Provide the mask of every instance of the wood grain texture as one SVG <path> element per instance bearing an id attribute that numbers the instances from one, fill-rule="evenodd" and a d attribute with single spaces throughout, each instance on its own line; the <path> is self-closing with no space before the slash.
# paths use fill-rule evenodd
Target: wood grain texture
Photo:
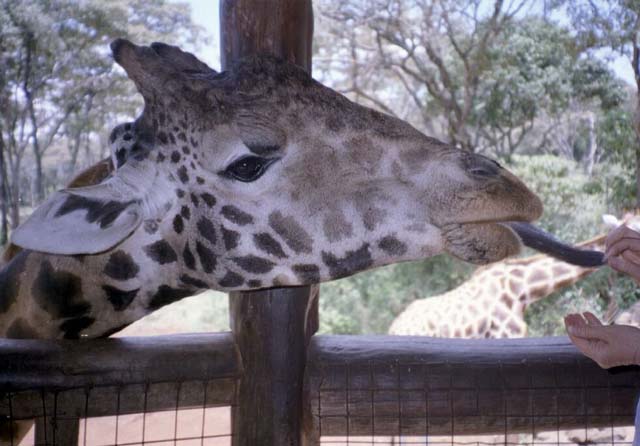
<path id="1" fill-rule="evenodd" d="M 600 427 L 632 424 L 637 397 L 640 392 L 640 373 L 637 367 L 621 368 L 611 371 L 604 370 L 578 352 L 566 338 L 540 338 L 501 340 L 467 340 L 396 336 L 316 336 L 310 344 L 305 382 L 305 403 L 314 435 L 438 435 L 497 434 L 591 427 Z"/>
<path id="2" fill-rule="evenodd" d="M 0 391 L 13 391 L 38 388 L 68 389 L 82 387 L 92 387 L 135 383 L 201 380 L 221 378 L 235 378 L 243 372 L 240 357 L 230 333 L 179 335 L 70 341 L 20 340 L 0 339 Z"/>
<path id="3" fill-rule="evenodd" d="M 302 383 L 305 364 L 307 343 L 318 327 L 317 287 L 298 287 L 294 288 L 273 289 L 248 293 L 231 293 L 230 298 L 231 327 L 244 362 L 244 374 L 238 384 L 237 403 L 232 409 L 233 446 L 276 445 L 295 446 L 305 442 L 302 426 Z M 243 57 L 264 54 L 274 55 L 311 71 L 311 48 L 313 28 L 311 0 L 278 0 L 257 2 L 252 0 L 223 0 L 220 5 L 222 70 L 227 69 L 235 61 Z"/>

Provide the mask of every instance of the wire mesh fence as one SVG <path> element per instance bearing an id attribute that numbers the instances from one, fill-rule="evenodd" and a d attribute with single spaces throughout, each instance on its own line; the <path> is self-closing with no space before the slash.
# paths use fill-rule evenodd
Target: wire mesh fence
<path id="1" fill-rule="evenodd" d="M 509 445 L 632 444 L 634 408 L 640 391 L 640 373 L 636 367 L 607 372 L 577 353 L 565 338 L 496 341 L 435 340 L 430 338 L 315 336 L 309 346 L 303 391 L 304 411 L 285 415 L 303 418 L 302 428 L 308 445 Z M 68 351 L 56 344 L 14 344 L 9 340 L 0 351 L 0 425 L 5 445 L 122 445 L 231 445 L 241 433 L 232 431 L 231 412 L 238 409 L 238 388 L 243 368 L 230 335 L 205 335 L 124 342 L 112 340 L 84 345 L 71 343 Z M 35 419 L 36 430 L 18 443 L 26 421 Z"/>
<path id="2" fill-rule="evenodd" d="M 234 383 L 226 380 L 152 383 L 57 390 L 31 390 L 3 394 L 0 413 L 4 414 L 6 435 L 3 444 L 19 446 L 70 445 L 95 446 L 171 445 L 192 446 L 198 445 L 217 446 L 230 445 L 232 437 L 230 418 L 229 393 L 233 391 Z"/>
<path id="3" fill-rule="evenodd" d="M 450 445 L 518 444 L 541 445 L 597 444 L 631 445 L 633 438 L 633 423 L 635 406 L 640 390 L 640 372 L 632 368 L 611 372 L 601 370 L 597 365 L 570 351 L 565 340 L 502 342 L 461 342 L 409 339 L 351 339 L 326 337 L 311 355 L 312 365 L 308 374 L 309 407 L 314 427 L 322 445 Z"/>

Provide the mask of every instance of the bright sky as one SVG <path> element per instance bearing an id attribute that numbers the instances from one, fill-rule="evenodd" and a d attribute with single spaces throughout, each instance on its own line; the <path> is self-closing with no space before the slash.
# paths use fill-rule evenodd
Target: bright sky
<path id="1" fill-rule="evenodd" d="M 217 71 L 220 67 L 219 54 L 219 0 L 186 0 L 191 6 L 193 20 L 198 24 L 204 27 L 209 35 L 214 39 L 211 44 L 203 46 L 198 52 L 197 56 Z"/>
<path id="2" fill-rule="evenodd" d="M 220 69 L 219 54 L 219 0 L 186 0 L 191 6 L 194 21 L 205 28 L 213 40 L 210 45 L 205 45 L 199 50 L 197 55 L 213 68 Z M 610 67 L 620 77 L 633 86 L 635 86 L 635 82 L 633 73 L 630 62 L 627 57 L 615 57 L 609 63 Z"/>

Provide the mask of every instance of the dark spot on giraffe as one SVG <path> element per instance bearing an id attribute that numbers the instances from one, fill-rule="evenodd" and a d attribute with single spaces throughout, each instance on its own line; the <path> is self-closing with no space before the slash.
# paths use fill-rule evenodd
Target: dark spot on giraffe
<path id="1" fill-rule="evenodd" d="M 196 178 L 196 182 L 201 185 L 205 183 L 205 182 L 204 178 L 197 176 Z"/>
<path id="2" fill-rule="evenodd" d="M 169 134 L 169 138 L 173 146 L 174 144 L 175 146 L 176 142 L 177 142 L 175 137 L 173 133 L 171 131 Z"/>
<path id="3" fill-rule="evenodd" d="M 299 253 L 310 253 L 312 250 L 312 240 L 308 233 L 299 225 L 293 217 L 285 217 L 278 211 L 269 214 L 269 224 L 273 230 L 277 233 L 294 252 Z"/>
<path id="4" fill-rule="evenodd" d="M 500 299 L 500 301 L 504 303 L 507 307 L 507 308 L 511 309 L 513 306 L 514 300 L 508 296 L 504 294 L 503 294 Z"/>
<path id="5" fill-rule="evenodd" d="M 154 234 L 158 229 L 158 223 L 154 220 L 145 220 L 143 226 L 144 229 L 147 234 Z"/>
<path id="6" fill-rule="evenodd" d="M 25 268 L 27 259 L 30 251 L 20 251 L 0 272 L 0 313 L 6 312 L 17 299 L 20 287 L 20 282 L 16 279 L 20 277 Z"/>
<path id="7" fill-rule="evenodd" d="M 506 320 L 509 316 L 509 313 L 503 310 L 502 307 L 498 307 L 494 309 L 494 314 L 497 319 L 501 321 L 502 321 Z"/>
<path id="8" fill-rule="evenodd" d="M 252 289 L 258 288 L 262 287 L 262 282 L 259 280 L 258 280 L 252 279 L 254 280 L 250 280 L 247 282 L 247 286 Z"/>
<path id="9" fill-rule="evenodd" d="M 183 120 L 179 120 L 178 123 L 181 128 L 185 130 L 187 130 L 188 126 L 187 128 L 187 122 Z"/>
<path id="10" fill-rule="evenodd" d="M 182 183 L 187 183 L 189 180 L 189 178 L 186 167 L 183 165 L 178 169 L 177 173 L 179 178 Z"/>
<path id="11" fill-rule="evenodd" d="M 63 205 L 58 210 L 55 215 L 57 217 L 62 216 L 77 210 L 86 210 L 85 220 L 90 223 L 97 223 L 103 228 L 110 226 L 121 213 L 130 205 L 135 202 L 133 200 L 125 202 L 113 201 L 101 201 L 75 195 L 68 195 Z"/>
<path id="12" fill-rule="evenodd" d="M 336 242 L 341 240 L 346 237 L 350 237 L 353 232 L 353 226 L 346 219 L 344 215 L 341 211 L 330 211 L 327 216 L 323 220 L 323 230 L 328 240 L 332 242 Z"/>
<path id="13" fill-rule="evenodd" d="M 465 330 L 465 337 L 470 337 L 473 333 L 473 328 L 471 326 L 467 326 Z"/>
<path id="14" fill-rule="evenodd" d="M 184 132 L 179 132 L 177 136 L 178 139 L 184 142 L 186 142 L 187 141 L 186 136 Z"/>
<path id="15" fill-rule="evenodd" d="M 183 198 L 185 195 L 186 194 L 184 190 L 180 189 L 176 189 L 176 196 L 179 198 Z"/>
<path id="16" fill-rule="evenodd" d="M 237 247 L 240 235 L 237 231 L 229 230 L 222 226 L 222 235 L 225 247 L 226 250 L 230 250 Z"/>
<path id="17" fill-rule="evenodd" d="M 362 220 L 364 225 L 367 230 L 372 231 L 375 229 L 378 224 L 382 222 L 386 214 L 387 213 L 383 210 L 372 207 L 365 210 L 362 214 Z"/>
<path id="18" fill-rule="evenodd" d="M 181 213 L 182 217 L 189 221 L 191 214 L 190 210 L 188 206 L 182 206 L 181 209 Z"/>
<path id="19" fill-rule="evenodd" d="M 211 221 L 203 217 L 197 222 L 197 228 L 200 234 L 214 246 L 216 242 L 216 232 L 214 226 Z"/>
<path id="20" fill-rule="evenodd" d="M 189 155 L 190 154 L 190 150 L 188 146 L 184 145 L 182 147 L 182 151 L 185 155 Z"/>
<path id="21" fill-rule="evenodd" d="M 180 279 L 184 284 L 192 286 L 196 288 L 197 289 L 208 289 L 209 287 L 207 283 L 199 279 L 191 277 L 191 276 L 184 274 L 182 275 L 181 275 Z"/>
<path id="22" fill-rule="evenodd" d="M 323 262 L 328 266 L 331 278 L 334 279 L 344 277 L 357 272 L 367 269 L 373 264 L 373 260 L 371 256 L 368 243 L 366 243 L 356 250 L 347 252 L 344 257 L 340 258 L 336 257 L 334 254 L 322 251 L 322 256 Z"/>
<path id="23" fill-rule="evenodd" d="M 395 256 L 399 256 L 403 255 L 407 252 L 407 248 L 406 244 L 402 242 L 393 236 L 387 236 L 378 241 L 378 247 L 383 250 L 386 254 Z"/>
<path id="24" fill-rule="evenodd" d="M 192 137 L 190 137 L 190 142 L 193 147 L 196 148 L 198 147 L 198 142 Z"/>
<path id="25" fill-rule="evenodd" d="M 539 282 L 548 280 L 548 276 L 547 275 L 544 271 L 538 270 L 534 270 L 532 274 L 529 276 L 528 281 L 531 283 L 535 282 Z"/>
<path id="26" fill-rule="evenodd" d="M 116 158 L 117 168 L 121 167 L 125 163 L 126 159 L 127 151 L 126 153 L 126 148 L 120 148 L 120 149 L 116 151 Z"/>
<path id="27" fill-rule="evenodd" d="M 162 153 L 158 153 L 157 158 L 157 162 L 163 162 L 165 159 L 166 158 L 164 154 Z"/>
<path id="28" fill-rule="evenodd" d="M 221 210 L 221 214 L 228 220 L 241 226 L 253 223 L 253 217 L 241 210 L 231 205 L 224 205 Z"/>
<path id="29" fill-rule="evenodd" d="M 132 127 L 131 123 L 125 123 L 124 128 L 125 131 L 130 131 Z"/>
<path id="30" fill-rule="evenodd" d="M 162 144 L 167 144 L 168 142 L 168 138 L 166 133 L 164 132 L 159 132 L 158 134 L 158 138 Z"/>
<path id="31" fill-rule="evenodd" d="M 139 266 L 136 264 L 131 256 L 122 250 L 118 250 L 111 254 L 103 270 L 104 274 L 116 280 L 122 281 L 135 278 L 139 271 Z"/>
<path id="32" fill-rule="evenodd" d="M 184 229 L 184 222 L 181 215 L 177 214 L 176 214 L 173 220 L 173 227 L 174 231 L 178 234 L 182 233 Z"/>
<path id="33" fill-rule="evenodd" d="M 199 257 L 202 267 L 205 272 L 210 273 L 215 269 L 216 265 L 216 258 L 214 252 L 199 241 L 196 241 L 196 251 Z"/>
<path id="34" fill-rule="evenodd" d="M 39 337 L 36 330 L 32 328 L 26 320 L 22 318 L 18 318 L 8 328 L 6 333 L 6 337 L 12 339 L 34 339 Z"/>
<path id="35" fill-rule="evenodd" d="M 173 288 L 167 285 L 161 285 L 151 299 L 147 308 L 153 311 L 171 303 L 175 302 L 189 296 L 193 295 L 193 290 L 178 288 Z"/>
<path id="36" fill-rule="evenodd" d="M 335 132 L 339 132 L 345 128 L 345 122 L 341 119 L 339 114 L 335 113 L 329 113 L 325 120 L 325 124 L 327 128 L 331 131 Z"/>
<path id="37" fill-rule="evenodd" d="M 95 318 L 87 316 L 80 316 L 82 317 L 73 318 L 68 320 L 64 322 L 59 326 L 60 330 L 64 332 L 64 339 L 78 339 L 80 336 L 80 332 L 90 326 L 95 322 Z"/>
<path id="38" fill-rule="evenodd" d="M 520 283 L 512 280 L 509 280 L 508 284 L 511 292 L 515 296 L 520 295 L 521 291 L 522 291 L 522 287 Z"/>
<path id="39" fill-rule="evenodd" d="M 173 151 L 171 154 L 171 158 L 170 158 L 172 163 L 177 163 L 181 160 L 181 156 L 179 152 L 177 151 Z"/>
<path id="40" fill-rule="evenodd" d="M 244 278 L 240 275 L 232 271 L 228 270 L 225 275 L 219 282 L 219 286 L 226 288 L 232 288 L 240 286 L 244 283 Z"/>
<path id="41" fill-rule="evenodd" d="M 271 255 L 281 258 L 287 258 L 287 256 L 283 250 L 279 242 L 274 239 L 270 234 L 266 233 L 253 234 L 254 245 L 255 244 L 257 248 Z"/>
<path id="42" fill-rule="evenodd" d="M 193 193 L 191 193 L 190 197 L 193 204 L 197 207 L 199 204 L 199 200 L 197 196 Z"/>
<path id="43" fill-rule="evenodd" d="M 568 267 L 561 264 L 557 264 L 552 267 L 551 272 L 551 276 L 555 277 L 567 274 L 571 272 L 571 268 Z"/>
<path id="44" fill-rule="evenodd" d="M 196 170 L 196 166 L 194 162 L 192 160 L 190 163 L 190 168 L 191 166 L 192 170 Z"/>
<path id="45" fill-rule="evenodd" d="M 195 258 L 193 254 L 190 249 L 188 244 L 186 244 L 184 249 L 183 252 L 183 257 L 185 264 L 189 269 L 194 270 L 195 270 Z"/>
<path id="46" fill-rule="evenodd" d="M 165 126 L 166 120 L 166 115 L 162 112 L 158 114 L 158 117 L 159 123 L 161 126 Z"/>
<path id="47" fill-rule="evenodd" d="M 52 315 L 54 319 L 63 318 L 72 318 L 81 316 L 88 312 L 90 308 L 90 304 L 82 298 L 81 279 L 77 275 L 64 271 L 55 271 L 49 260 L 44 260 L 41 265 L 37 276 L 32 286 L 32 294 L 36 302 L 43 310 Z"/>
<path id="48" fill-rule="evenodd" d="M 515 334 L 519 333 L 521 330 L 520 326 L 515 322 L 512 320 L 511 319 L 507 325 L 507 329 L 511 332 L 512 335 Z"/>
<path id="49" fill-rule="evenodd" d="M 161 265 L 177 261 L 177 255 L 169 243 L 164 240 L 160 240 L 144 247 L 143 249 L 147 256 L 153 260 Z"/>
<path id="50" fill-rule="evenodd" d="M 208 205 L 206 206 L 212 207 L 216 204 L 216 200 L 214 196 L 209 193 L 206 193 L 206 192 L 200 195 L 203 201 Z"/>
<path id="51" fill-rule="evenodd" d="M 231 259 L 233 261 L 244 270 L 250 273 L 261 274 L 267 273 L 271 271 L 276 264 L 266 259 L 251 255 L 248 255 L 243 257 L 235 257 Z"/>
<path id="52" fill-rule="evenodd" d="M 112 305 L 115 311 L 122 311 L 126 309 L 131 303 L 135 298 L 139 290 L 140 289 L 136 289 L 127 291 L 108 285 L 103 285 L 102 288 L 106 295 L 108 300 Z"/>
<path id="53" fill-rule="evenodd" d="M 523 269 L 514 269 L 512 272 L 513 276 L 520 278 L 524 277 L 524 273 Z"/>
<path id="54" fill-rule="evenodd" d="M 112 144 L 114 143 L 117 137 L 118 131 L 119 130 L 116 126 L 111 132 L 109 138 L 109 143 Z"/>
<path id="55" fill-rule="evenodd" d="M 298 264 L 294 265 L 292 269 L 300 281 L 300 282 L 305 284 L 316 283 L 320 282 L 320 271 L 318 266 L 313 264 Z"/>
<path id="56" fill-rule="evenodd" d="M 128 141 L 129 141 L 134 137 L 129 133 L 125 133 L 123 136 L 123 140 Z"/>

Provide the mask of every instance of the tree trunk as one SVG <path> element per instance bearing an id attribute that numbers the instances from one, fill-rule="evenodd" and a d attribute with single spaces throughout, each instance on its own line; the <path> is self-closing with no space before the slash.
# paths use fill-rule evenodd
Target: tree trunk
<path id="1" fill-rule="evenodd" d="M 7 184 L 7 170 L 5 160 L 5 148 L 1 124 L 0 126 L 0 232 L 0 245 L 6 245 L 8 240 L 8 204 L 9 198 Z"/>

